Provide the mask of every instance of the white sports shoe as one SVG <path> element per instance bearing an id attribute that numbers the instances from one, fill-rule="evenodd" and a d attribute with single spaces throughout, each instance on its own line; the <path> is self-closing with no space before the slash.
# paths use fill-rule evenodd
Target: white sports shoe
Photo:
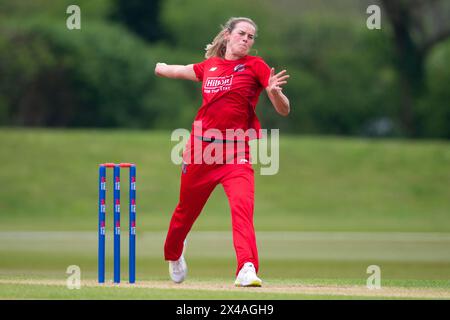
<path id="1" fill-rule="evenodd" d="M 169 261 L 169 273 L 172 280 L 176 283 L 180 283 L 184 281 L 187 275 L 187 266 L 186 262 L 184 258 L 184 254 L 186 247 L 186 240 L 185 240 L 182 254 L 178 260 L 176 261 Z"/>
<path id="2" fill-rule="evenodd" d="M 262 283 L 261 279 L 257 277 L 255 268 L 253 264 L 254 263 L 246 262 L 239 272 L 235 281 L 235 286 L 242 287 L 261 287 Z"/>

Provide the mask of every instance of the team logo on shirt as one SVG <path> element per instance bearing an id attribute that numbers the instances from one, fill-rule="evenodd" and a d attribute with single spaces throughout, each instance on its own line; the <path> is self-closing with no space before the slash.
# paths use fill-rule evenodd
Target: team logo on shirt
<path id="1" fill-rule="evenodd" d="M 204 83 L 204 92 L 207 93 L 216 93 L 220 91 L 225 91 L 230 90 L 232 84 L 233 76 L 234 75 L 229 75 L 231 76 L 219 77 L 208 77 Z"/>
<path id="2" fill-rule="evenodd" d="M 234 72 L 239 72 L 245 70 L 245 65 L 243 64 L 238 64 L 240 65 L 236 65 L 234 69 Z"/>

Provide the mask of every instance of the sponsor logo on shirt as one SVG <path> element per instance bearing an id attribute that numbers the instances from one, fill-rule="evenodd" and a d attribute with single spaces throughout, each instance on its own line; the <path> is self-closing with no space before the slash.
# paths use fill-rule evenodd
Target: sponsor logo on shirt
<path id="1" fill-rule="evenodd" d="M 230 90 L 232 84 L 233 76 L 234 75 L 229 75 L 231 76 L 219 77 L 208 77 L 204 83 L 204 92 L 207 93 L 215 93 L 221 91 L 225 91 Z"/>
<path id="2" fill-rule="evenodd" d="M 213 67 L 209 69 L 209 71 L 213 71 L 217 70 L 217 67 Z"/>

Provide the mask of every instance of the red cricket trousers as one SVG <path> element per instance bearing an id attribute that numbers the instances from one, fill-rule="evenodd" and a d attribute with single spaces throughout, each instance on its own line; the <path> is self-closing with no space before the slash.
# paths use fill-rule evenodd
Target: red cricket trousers
<path id="1" fill-rule="evenodd" d="M 250 155 L 248 142 L 241 144 L 243 147 L 236 147 L 236 143 L 230 142 L 206 142 L 191 136 L 183 154 L 183 159 L 191 159 L 189 164 L 183 164 L 182 170 L 179 202 L 172 215 L 164 247 L 165 260 L 177 261 L 182 253 L 184 240 L 201 212 L 211 193 L 218 184 L 222 184 L 228 199 L 231 209 L 233 242 L 237 259 L 236 275 L 246 262 L 252 262 L 258 272 L 258 254 L 253 220 L 254 204 L 254 171 L 250 163 Z M 205 163 L 205 159 L 209 156 L 204 154 L 203 163 L 195 164 L 193 159 L 206 149 L 212 147 L 222 150 L 223 163 Z M 235 145 L 231 153 L 229 150 L 230 144 Z M 212 151 L 211 156 L 218 155 Z M 190 150 L 190 155 L 186 152 Z M 194 142 L 196 146 L 194 151 Z"/>

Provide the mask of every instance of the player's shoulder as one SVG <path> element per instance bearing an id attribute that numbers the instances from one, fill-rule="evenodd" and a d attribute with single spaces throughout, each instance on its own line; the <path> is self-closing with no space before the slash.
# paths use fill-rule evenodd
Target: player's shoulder
<path id="1" fill-rule="evenodd" d="M 255 56 L 247 55 L 247 62 L 251 64 L 258 65 L 264 65 L 268 66 L 268 65 L 264 59 L 260 56 Z"/>
<path id="2" fill-rule="evenodd" d="M 199 63 L 193 63 L 196 64 L 201 64 L 205 65 L 213 63 L 216 63 L 218 58 L 216 57 L 209 57 L 211 58 L 206 58 L 202 61 L 197 62 Z"/>
<path id="3" fill-rule="evenodd" d="M 265 62 L 263 58 L 260 56 L 254 55 L 256 56 L 251 55 L 247 55 L 246 57 L 248 61 L 255 62 Z"/>

